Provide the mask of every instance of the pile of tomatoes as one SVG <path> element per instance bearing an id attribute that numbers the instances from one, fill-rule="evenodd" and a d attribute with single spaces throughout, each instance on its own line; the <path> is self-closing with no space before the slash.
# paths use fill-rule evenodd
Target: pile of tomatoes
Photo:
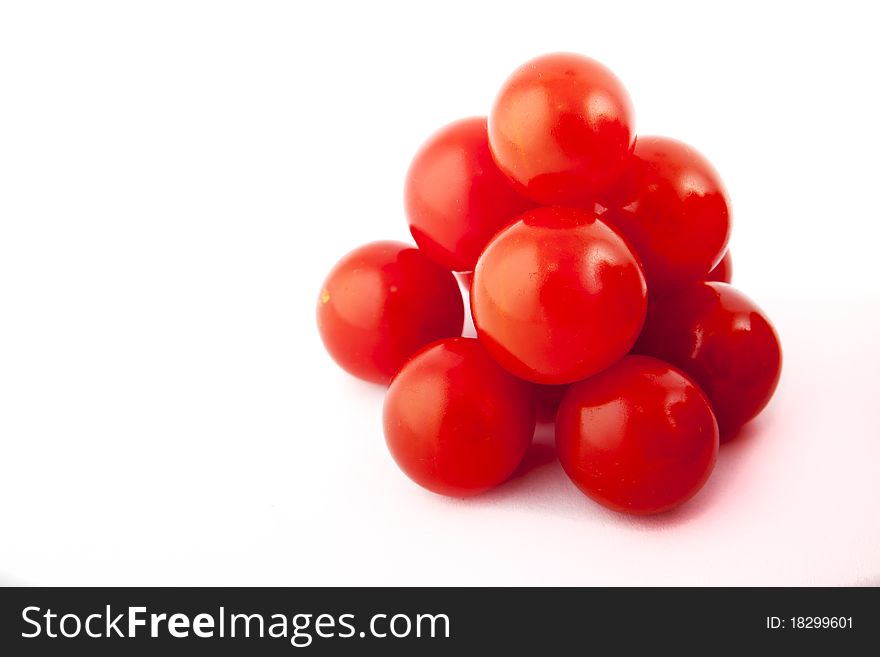
<path id="1" fill-rule="evenodd" d="M 346 255 L 327 276 L 318 300 L 318 326 L 327 351 L 350 374 L 389 386 L 383 411 L 386 442 L 399 467 L 418 484 L 441 495 L 474 495 L 500 484 L 517 469 L 532 442 L 537 419 L 554 420 L 557 455 L 566 473 L 585 494 L 613 510 L 639 514 L 663 512 L 687 501 L 703 486 L 714 466 L 721 441 L 731 438 L 769 402 L 780 376 L 781 352 L 778 337 L 767 317 L 750 299 L 730 285 L 730 203 L 724 186 L 713 166 L 695 149 L 671 138 L 636 135 L 631 100 L 621 82 L 603 65 L 579 54 L 545 54 L 521 66 L 504 82 L 489 115 L 453 122 L 430 137 L 415 156 L 405 180 L 405 208 L 416 247 L 396 242 L 372 242 Z M 477 338 L 461 337 L 465 312 L 461 287 L 468 293 Z"/>

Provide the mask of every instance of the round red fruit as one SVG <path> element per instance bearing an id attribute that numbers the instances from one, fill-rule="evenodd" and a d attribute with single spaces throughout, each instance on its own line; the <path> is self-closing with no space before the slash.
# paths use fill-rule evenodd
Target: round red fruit
<path id="1" fill-rule="evenodd" d="M 404 473 L 421 486 L 438 494 L 460 497 L 481 493 L 501 483 L 513 473 L 526 453 L 535 429 L 535 411 L 530 386 L 506 373 L 488 355 L 476 339 L 456 338 L 441 341 L 427 347 L 414 356 L 400 371 L 390 385 L 384 404 L 384 427 L 387 444 L 393 457 Z"/>
<path id="2" fill-rule="evenodd" d="M 585 494 L 611 509 L 632 514 L 652 514 L 669 510 L 685 502 L 698 492 L 713 470 L 719 446 L 718 428 L 706 396 L 684 373 L 664 362 L 644 356 L 630 356 L 592 378 L 572 385 L 563 397 L 556 420 L 556 440 L 558 456 L 566 473 Z"/>
<path id="3" fill-rule="evenodd" d="M 340 366 L 352 374 L 368 381 L 387 383 L 407 359 L 420 348 L 437 339 L 461 335 L 464 313 L 462 295 L 454 277 L 415 248 L 399 242 L 379 241 L 359 247 L 345 256 L 335 265 L 324 282 L 317 305 L 317 321 L 320 334 L 327 350 Z"/>
<path id="4" fill-rule="evenodd" d="M 528 62 L 512 74 L 502 86 L 489 116 L 489 141 L 495 161 L 523 194 L 543 204 L 567 204 L 591 200 L 619 175 L 632 150 L 635 134 L 633 109 L 628 93 L 615 75 L 595 60 L 577 54 L 557 53 L 542 56 Z"/>
<path id="5" fill-rule="evenodd" d="M 665 291 L 689 282 L 703 279 L 723 256 L 730 235 L 730 205 L 727 193 L 717 172 L 701 154 L 686 144 L 665 137 L 639 136 L 632 157 L 622 175 L 598 200 L 609 210 L 601 217 L 620 229 L 641 257 L 650 293 Z"/>
<path id="6" fill-rule="evenodd" d="M 446 268 L 456 271 L 471 271 L 479 254 L 494 234 L 533 204 L 518 194 L 493 161 L 489 148 L 485 117 L 474 117 L 450 124 L 431 136 L 416 155 L 408 171 L 405 186 L 405 207 L 411 232 L 420 250 Z"/>
<path id="7" fill-rule="evenodd" d="M 488 245 L 478 261 L 471 289 L 471 307 L 477 334 L 491 355 L 504 367 L 517 376 L 537 383 L 550 384 L 572 383 L 600 371 L 625 355 L 638 337 L 646 313 L 646 285 L 637 258 L 620 234 L 588 211 L 561 207 L 547 207 L 529 211 L 497 235 Z"/>
<path id="8" fill-rule="evenodd" d="M 739 427 L 759 413 L 767 404 L 777 387 L 781 370 L 781 349 L 777 333 L 767 317 L 749 298 L 728 284 L 716 282 L 696 282 L 659 299 L 650 306 L 645 327 L 634 351 L 660 358 L 682 369 L 701 386 L 712 404 L 723 439 L 731 437 Z"/>

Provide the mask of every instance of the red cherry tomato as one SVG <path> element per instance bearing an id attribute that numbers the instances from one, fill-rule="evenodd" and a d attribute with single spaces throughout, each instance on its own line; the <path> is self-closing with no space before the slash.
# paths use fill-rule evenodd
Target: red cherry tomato
<path id="1" fill-rule="evenodd" d="M 602 218 L 620 229 L 640 256 L 650 292 L 664 291 L 689 282 L 703 279 L 720 260 L 726 247 L 730 231 L 730 214 L 728 197 L 720 177 L 710 163 L 699 152 L 687 145 L 669 138 L 639 136 L 631 159 L 620 177 L 599 199 L 608 209 Z"/>
<path id="2" fill-rule="evenodd" d="M 708 275 L 705 280 L 710 281 L 729 283 L 732 281 L 733 264 L 731 255 L 729 249 L 722 259 Z"/>
<path id="3" fill-rule="evenodd" d="M 632 149 L 634 137 L 634 112 L 627 91 L 611 71 L 593 59 L 570 53 L 556 53 L 542 56 L 524 64 L 505 82 L 496 99 L 489 117 L 489 140 L 493 155 L 500 168 L 525 196 L 545 204 L 566 204 L 590 200 L 619 175 Z"/>
<path id="4" fill-rule="evenodd" d="M 716 282 L 697 282 L 659 299 L 650 306 L 645 327 L 634 351 L 660 358 L 680 368 L 695 380 L 704 390 L 714 409 L 723 439 L 731 437 L 736 429 L 759 413 L 767 404 L 776 388 L 781 373 L 781 349 L 776 332 L 766 315 L 746 296 L 728 284 Z"/>
<path id="5" fill-rule="evenodd" d="M 416 483 L 438 494 L 461 497 L 481 493 L 506 480 L 520 463 L 531 441 L 535 426 L 535 411 L 529 385 L 511 376 L 497 365 L 475 339 L 457 338 L 440 341 L 419 352 L 402 368 L 389 387 L 384 406 L 384 427 L 387 444 L 397 464 Z"/>
<path id="6" fill-rule="evenodd" d="M 337 263 L 326 278 L 319 297 L 317 309 L 318 328 L 326 349 L 339 365 L 352 374 L 368 381 L 387 383 L 405 361 L 424 345 L 441 338 L 461 335 L 464 309 L 461 293 L 453 275 L 429 259 L 415 248 L 399 242 L 381 241 L 362 246 L 349 253 Z"/>
<path id="7" fill-rule="evenodd" d="M 667 363 L 643 356 L 629 356 L 596 376 L 571 386 L 561 402 L 556 421 L 556 439 L 558 456 L 566 473 L 585 494 L 611 509 L 634 514 L 650 514 L 669 510 L 688 500 L 701 488 L 713 469 L 719 445 L 718 429 L 706 396 L 687 376 Z"/>
<path id="8" fill-rule="evenodd" d="M 478 261 L 471 289 L 471 307 L 477 334 L 489 352 L 504 367 L 519 377 L 538 383 L 553 384 L 570 383 L 594 374 L 624 356 L 638 337 L 646 312 L 646 289 L 643 275 L 636 257 L 620 235 L 591 212 L 571 208 L 549 207 L 529 211 L 497 235 L 488 245 Z"/>
<path id="9" fill-rule="evenodd" d="M 457 271 L 472 270 L 481 251 L 494 234 L 533 204 L 518 194 L 493 161 L 489 148 L 485 117 L 474 117 L 450 124 L 431 136 L 416 155 L 407 174 L 405 186 L 405 206 L 411 233 L 422 251 L 444 267 Z"/>

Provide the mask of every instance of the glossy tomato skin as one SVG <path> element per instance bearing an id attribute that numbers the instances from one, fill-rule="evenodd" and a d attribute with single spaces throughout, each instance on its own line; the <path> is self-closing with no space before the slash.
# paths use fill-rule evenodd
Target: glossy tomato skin
<path id="1" fill-rule="evenodd" d="M 600 202 L 608 209 L 602 218 L 620 229 L 640 256 L 651 294 L 664 292 L 692 281 L 704 279 L 723 256 L 730 235 L 731 219 L 729 198 L 719 175 L 705 157 L 688 145 L 666 137 L 638 136 L 633 154 L 621 176 L 600 196 Z"/>
<path id="2" fill-rule="evenodd" d="M 606 507 L 631 514 L 652 514 L 667 511 L 685 502 L 698 492 L 713 470 L 719 446 L 718 427 L 705 395 L 684 373 L 662 361 L 642 356 L 630 356 L 589 379 L 572 385 L 563 397 L 556 420 L 556 441 L 558 457 L 566 473 L 583 492 Z"/>
<path id="3" fill-rule="evenodd" d="M 439 264 L 453 271 L 471 271 L 481 251 L 492 236 L 518 215 L 533 206 L 532 202 L 519 195 L 494 162 L 489 149 L 486 117 L 473 117 L 447 125 L 429 138 L 416 155 L 409 168 L 405 184 L 405 208 L 411 232 L 420 249 Z"/>
<path id="4" fill-rule="evenodd" d="M 646 286 L 638 260 L 621 235 L 589 211 L 559 207 L 546 207 L 529 211 L 497 235 L 488 245 L 478 261 L 471 289 L 471 308 L 477 334 L 489 352 L 502 366 L 523 379 L 544 384 L 566 384 L 590 376 L 624 356 L 638 337 L 646 311 Z"/>
<path id="5" fill-rule="evenodd" d="M 718 282 L 731 283 L 732 279 L 733 268 L 732 257 L 728 249 L 721 260 L 707 276 L 705 280 Z"/>
<path id="6" fill-rule="evenodd" d="M 511 376 L 492 360 L 476 339 L 455 338 L 437 342 L 420 351 L 403 367 L 391 383 L 385 399 L 383 418 L 387 446 L 399 467 L 415 482 L 429 490 L 442 495 L 461 497 L 479 494 L 505 481 L 519 465 L 531 441 L 535 426 L 534 404 L 528 384 Z"/>
<path id="7" fill-rule="evenodd" d="M 776 331 L 765 314 L 746 296 L 728 284 L 717 282 L 697 282 L 659 299 L 650 305 L 647 321 L 634 351 L 660 358 L 682 369 L 701 386 L 712 404 L 723 439 L 731 437 L 740 426 L 754 417 L 766 406 L 776 389 L 781 373 L 781 347 Z"/>
<path id="8" fill-rule="evenodd" d="M 527 62 L 510 76 L 500 90 L 489 117 L 489 142 L 494 157 L 500 168 L 524 195 L 543 204 L 570 204 L 592 200 L 619 175 L 632 150 L 635 133 L 633 107 L 627 91 L 613 73 L 595 60 L 576 54 L 556 53 L 542 56 Z"/>
<path id="9" fill-rule="evenodd" d="M 437 339 L 461 335 L 464 313 L 462 296 L 454 277 L 415 248 L 403 243 L 388 241 L 378 241 L 359 247 L 342 258 L 329 273 L 320 292 L 317 307 L 317 321 L 320 334 L 327 350 L 340 366 L 355 376 L 370 381 L 387 384 L 403 363 L 420 348 Z"/>

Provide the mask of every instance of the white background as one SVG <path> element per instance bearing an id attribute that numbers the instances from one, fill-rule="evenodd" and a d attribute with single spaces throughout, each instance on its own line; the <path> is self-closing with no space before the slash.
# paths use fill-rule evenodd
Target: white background
<path id="1" fill-rule="evenodd" d="M 861 584 L 880 581 L 880 435 L 878 428 L 880 285 L 876 271 L 878 238 L 877 21 L 866 3 L 655 3 L 569 2 L 439 3 L 153 2 L 6 2 L 0 11 L 0 584 Z M 602 60 L 622 78 L 634 100 L 640 132 L 673 135 L 702 149 L 722 173 L 734 202 L 734 280 L 776 320 L 787 359 L 778 396 L 740 440 L 724 447 L 714 476 L 699 497 L 678 512 L 646 521 L 613 515 L 582 497 L 540 446 L 532 470 L 479 499 L 439 499 L 408 482 L 386 453 L 380 426 L 382 390 L 349 378 L 322 352 L 313 313 L 322 277 L 342 253 L 373 238 L 408 239 L 402 208 L 402 179 L 413 151 L 432 130 L 458 117 L 486 113 L 502 79 L 525 59 L 554 49 L 579 51 Z"/>

